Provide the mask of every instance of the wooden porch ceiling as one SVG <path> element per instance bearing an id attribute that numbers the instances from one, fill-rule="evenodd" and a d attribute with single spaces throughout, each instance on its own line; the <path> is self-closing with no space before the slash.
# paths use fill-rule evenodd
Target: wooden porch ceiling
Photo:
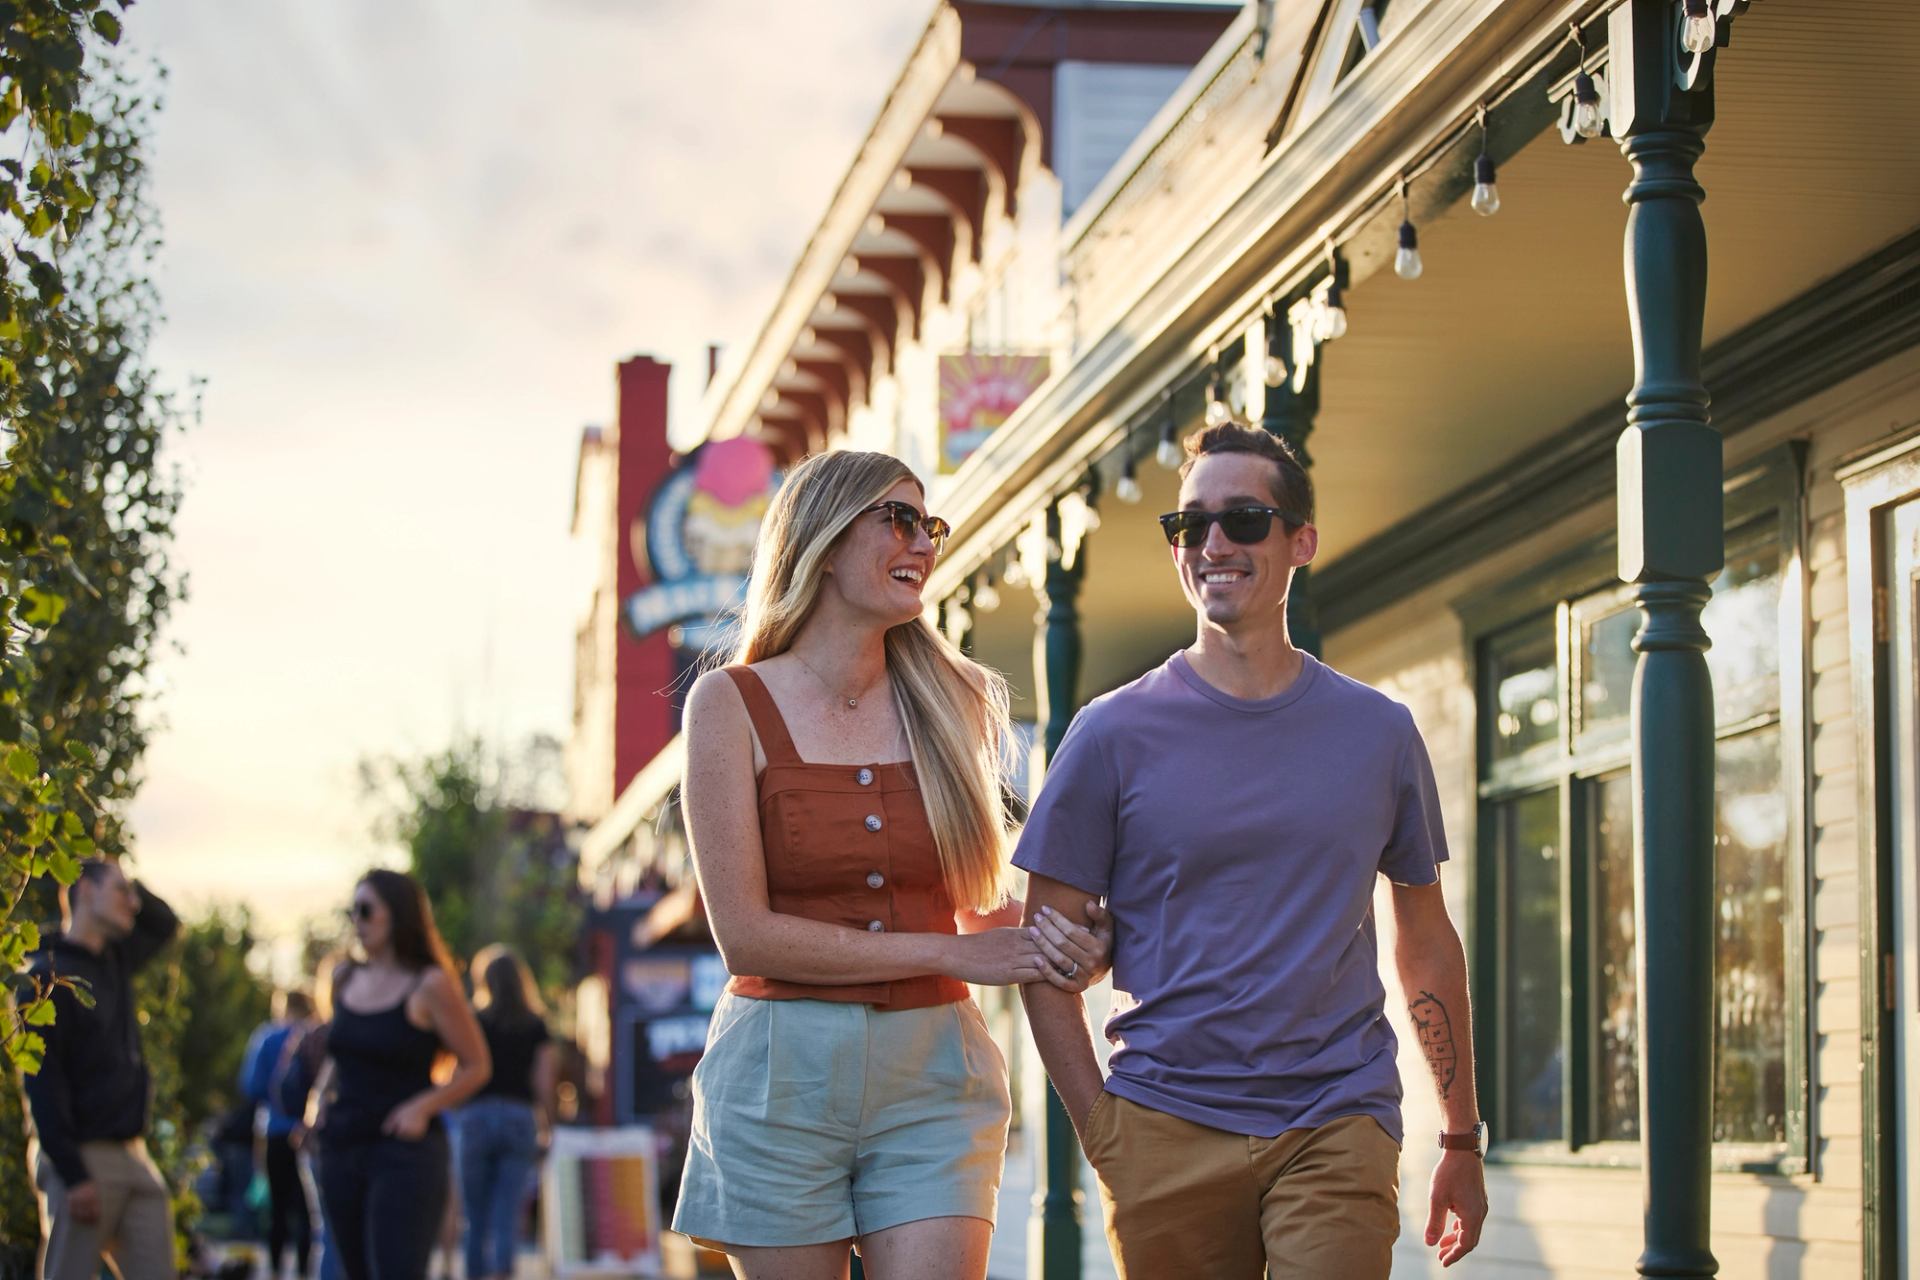
<path id="1" fill-rule="evenodd" d="M 1312 443 L 1321 495 L 1323 564 L 1487 473 L 1626 390 L 1633 379 L 1620 263 L 1628 165 L 1610 140 L 1568 147 L 1552 131 L 1534 141 L 1498 174 L 1504 207 L 1490 219 L 1458 206 L 1420 230 L 1425 274 L 1412 283 L 1378 270 L 1348 295 L 1349 334 L 1323 351 L 1323 406 Z M 1709 346 L 1920 225 L 1920 136 L 1899 125 L 1920 110 L 1920 11 L 1900 0 L 1767 0 L 1735 23 L 1732 46 L 1718 53 L 1717 120 L 1697 171 L 1704 190 L 1710 261 L 1706 338 Z"/>
<path id="2" fill-rule="evenodd" d="M 1417 282 L 1400 281 L 1386 263 L 1357 263 L 1348 335 L 1323 350 L 1323 404 L 1313 439 L 1324 567 L 1413 514 L 1492 474 L 1600 406 L 1622 403 L 1632 378 L 1621 264 L 1628 166 L 1611 140 L 1568 147 L 1550 130 L 1501 168 L 1501 213 L 1482 219 L 1461 204 L 1420 226 L 1425 273 Z M 1920 226 L 1920 136 L 1904 126 L 1920 109 L 1920 10 L 1900 0 L 1767 0 L 1737 21 L 1731 47 L 1718 54 L 1718 117 L 1697 172 L 1705 189 L 1710 261 L 1706 339 L 1709 346 Z M 1082 693 L 1089 696 L 1123 682 L 1186 640 L 1192 626 L 1151 516 L 1175 505 L 1175 478 L 1146 460 L 1137 473 L 1147 493 L 1137 508 L 1105 500 L 1081 600 L 1087 643 Z M 977 619 L 976 654 L 1009 675 L 1019 710 L 1031 710 L 1032 595 L 1002 588 L 1003 607 Z"/>

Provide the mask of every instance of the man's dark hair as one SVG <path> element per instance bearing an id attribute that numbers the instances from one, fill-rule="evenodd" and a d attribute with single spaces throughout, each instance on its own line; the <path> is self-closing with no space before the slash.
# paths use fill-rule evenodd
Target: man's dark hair
<path id="1" fill-rule="evenodd" d="M 1211 455 L 1236 453 L 1257 455 L 1271 460 L 1278 470 L 1272 488 L 1276 506 L 1299 518 L 1300 523 L 1311 523 L 1316 515 L 1312 482 L 1297 453 L 1285 440 L 1263 429 L 1230 422 L 1207 428 L 1188 438 L 1185 448 L 1188 455 L 1179 472 L 1183 480 L 1200 457 Z"/>
<path id="2" fill-rule="evenodd" d="M 104 879 L 111 868 L 115 865 L 110 859 L 100 856 L 93 856 L 81 860 L 78 875 L 72 885 L 62 885 L 59 892 L 59 903 L 63 914 L 70 917 L 72 912 L 73 896 L 83 884 L 95 883 Z"/>

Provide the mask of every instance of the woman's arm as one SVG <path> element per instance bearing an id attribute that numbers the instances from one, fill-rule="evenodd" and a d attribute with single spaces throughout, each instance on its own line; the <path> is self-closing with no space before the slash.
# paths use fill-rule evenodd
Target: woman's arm
<path id="1" fill-rule="evenodd" d="M 485 1085 L 491 1074 L 490 1054 L 475 1015 L 453 980 L 440 967 L 428 968 L 416 992 L 408 1001 L 408 1019 L 414 1022 L 416 1008 L 425 1012 L 431 1028 L 456 1062 L 450 1079 L 421 1093 L 394 1108 L 383 1123 L 381 1132 L 410 1141 L 423 1137 L 433 1116 L 467 1101 Z"/>
<path id="2" fill-rule="evenodd" d="M 963 937 L 932 933 L 869 932 L 775 912 L 769 906 L 749 717 L 730 677 L 713 671 L 694 684 L 684 715 L 688 757 L 681 795 L 694 865 L 716 943 L 730 973 L 813 984 L 856 984 L 941 974 L 984 985 L 1003 985 L 1038 980 L 1045 964 L 1034 942 L 1018 929 L 1002 928 Z"/>
<path id="3" fill-rule="evenodd" d="M 532 1069 L 531 1080 L 537 1131 L 544 1146 L 551 1129 L 555 1116 L 559 1067 L 559 1047 L 553 1040 L 549 1039 L 539 1044 L 535 1052 Z"/>
<path id="4" fill-rule="evenodd" d="M 303 1130 L 310 1132 L 319 1132 L 324 1128 L 334 1073 L 334 1060 L 329 1056 L 322 1061 L 309 1094 L 303 1118 Z"/>

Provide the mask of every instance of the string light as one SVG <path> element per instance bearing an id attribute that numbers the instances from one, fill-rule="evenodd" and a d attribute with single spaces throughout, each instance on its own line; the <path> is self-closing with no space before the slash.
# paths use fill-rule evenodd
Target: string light
<path id="1" fill-rule="evenodd" d="M 1605 127 L 1605 116 L 1598 86 L 1594 77 L 1585 71 L 1586 48 L 1578 24 L 1570 24 L 1571 35 L 1579 54 L 1579 62 L 1573 84 L 1573 103 L 1572 126 L 1576 135 L 1584 139 L 1592 139 L 1600 137 Z"/>
<path id="2" fill-rule="evenodd" d="M 1123 448 L 1123 463 L 1121 473 L 1114 487 L 1114 494 L 1117 500 L 1124 504 L 1131 505 L 1139 503 L 1142 498 L 1142 491 L 1136 476 L 1136 465 L 1130 440 Z"/>
<path id="3" fill-rule="evenodd" d="M 1017 589 L 1028 585 L 1027 573 L 1017 544 L 1009 548 L 1001 576 L 1002 580 L 1007 587 Z"/>
<path id="4" fill-rule="evenodd" d="M 1475 182 L 1470 199 L 1470 207 L 1481 216 L 1492 216 L 1499 211 L 1501 204 L 1500 195 L 1496 183 L 1495 165 L 1488 148 L 1487 110 L 1481 105 L 1477 113 L 1482 135 L 1482 147 L 1474 166 Z"/>
<path id="5" fill-rule="evenodd" d="M 1284 385 L 1291 374 L 1283 355 L 1284 343 L 1282 326 L 1283 321 L 1276 304 L 1269 309 L 1265 318 L 1266 342 L 1266 354 L 1263 366 L 1263 381 L 1267 387 L 1276 388 Z"/>
<path id="6" fill-rule="evenodd" d="M 1403 175 L 1398 184 L 1403 206 L 1403 219 L 1398 232 L 1398 245 L 1394 265 L 1395 274 L 1406 281 L 1416 280 L 1423 274 L 1424 266 L 1418 247 L 1418 234 L 1410 215 L 1410 202 L 1406 180 Z"/>
<path id="7" fill-rule="evenodd" d="M 1335 341 L 1344 336 L 1348 329 L 1348 320 L 1344 305 L 1344 293 L 1341 281 L 1341 267 L 1335 247 L 1329 242 L 1327 252 L 1329 274 L 1322 293 L 1318 295 L 1313 315 L 1314 337 L 1317 342 Z"/>
<path id="8" fill-rule="evenodd" d="M 1208 380 L 1207 397 L 1204 420 L 1208 427 L 1222 426 L 1232 420 L 1232 411 L 1226 396 L 1223 374 L 1216 354 L 1212 359 L 1213 368 Z"/>
<path id="9" fill-rule="evenodd" d="M 1683 21 L 1681 37 L 1683 47 L 1687 52 L 1697 55 L 1703 55 L 1712 51 L 1717 41 L 1717 24 L 1709 0 L 1686 0 L 1684 8 L 1685 16 Z"/>
<path id="10" fill-rule="evenodd" d="M 1163 398 L 1165 419 L 1160 440 L 1155 452 L 1156 462 L 1166 470 L 1178 470 L 1183 461 L 1183 452 L 1178 436 L 1177 423 L 1172 410 L 1170 391 Z"/>
<path id="11" fill-rule="evenodd" d="M 971 602 L 976 610 L 982 613 L 995 612 L 1002 602 L 1000 594 L 995 583 L 995 575 L 992 568 L 988 566 L 978 584 L 971 588 Z"/>

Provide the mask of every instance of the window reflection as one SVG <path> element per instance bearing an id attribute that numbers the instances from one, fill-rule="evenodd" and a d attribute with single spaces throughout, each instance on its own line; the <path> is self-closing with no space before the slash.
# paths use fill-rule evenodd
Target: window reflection
<path id="1" fill-rule="evenodd" d="M 1593 918 L 1595 966 L 1595 1075 L 1597 1099 L 1594 1140 L 1637 1140 L 1639 1129 L 1634 885 L 1631 777 L 1624 769 L 1595 783 L 1592 825 L 1592 852 L 1594 868 Z"/>
<path id="2" fill-rule="evenodd" d="M 1501 763 L 1518 760 L 1545 746 L 1549 751 L 1558 743 L 1560 723 L 1560 685 L 1552 620 L 1544 619 L 1503 639 L 1492 651 L 1495 713 L 1490 735 L 1492 760 Z"/>
<path id="3" fill-rule="evenodd" d="M 1559 846 L 1558 792 L 1546 790 L 1499 805 L 1498 822 L 1501 866 L 1505 882 L 1503 908 L 1506 969 L 1504 1024 L 1507 1029 L 1504 1079 L 1508 1082 L 1501 1134 L 1516 1141 L 1550 1140 L 1564 1137 L 1562 1102 L 1564 1063 L 1561 1021 L 1561 984 L 1559 963 L 1561 856 Z"/>

